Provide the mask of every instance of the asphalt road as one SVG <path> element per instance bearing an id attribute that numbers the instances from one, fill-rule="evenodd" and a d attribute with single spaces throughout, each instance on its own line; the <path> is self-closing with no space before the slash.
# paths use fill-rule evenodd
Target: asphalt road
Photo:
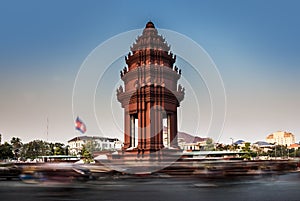
<path id="1" fill-rule="evenodd" d="M 0 196 L 2 201 L 43 201 L 64 200 L 81 201 L 85 200 L 92 201 L 130 201 L 128 200 L 137 201 L 167 201 L 165 200 L 181 201 L 196 200 L 194 201 L 207 200 L 212 201 L 217 200 L 228 201 L 226 200 L 259 201 L 300 201 L 300 193 L 299 189 L 300 183 L 300 178 L 299 173 L 292 173 L 294 174 L 258 178 L 254 179 L 237 179 L 215 180 L 207 180 L 188 178 L 133 178 L 119 178 L 91 181 L 85 183 L 59 184 L 26 184 L 21 181 L 0 181 Z"/>

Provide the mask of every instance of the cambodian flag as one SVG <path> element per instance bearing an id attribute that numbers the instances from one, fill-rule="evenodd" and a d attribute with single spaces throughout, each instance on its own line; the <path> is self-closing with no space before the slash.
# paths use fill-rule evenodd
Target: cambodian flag
<path id="1" fill-rule="evenodd" d="M 83 122 L 79 117 L 77 117 L 75 122 L 75 126 L 76 130 L 80 131 L 81 133 L 85 133 L 86 131 L 86 126 Z"/>

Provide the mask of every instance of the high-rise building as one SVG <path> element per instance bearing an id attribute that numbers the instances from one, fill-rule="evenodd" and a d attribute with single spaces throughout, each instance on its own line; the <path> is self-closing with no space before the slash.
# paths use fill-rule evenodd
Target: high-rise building
<path id="1" fill-rule="evenodd" d="M 290 146 L 290 145 L 295 143 L 295 136 L 291 133 L 282 131 L 278 131 L 268 135 L 266 139 L 267 142 L 270 143 L 275 143 L 277 145 L 285 145 Z"/>

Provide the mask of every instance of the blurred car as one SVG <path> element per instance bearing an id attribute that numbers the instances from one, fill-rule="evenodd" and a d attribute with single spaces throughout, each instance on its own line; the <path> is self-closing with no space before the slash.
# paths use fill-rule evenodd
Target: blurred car
<path id="1" fill-rule="evenodd" d="M 53 183 L 62 183 L 83 182 L 88 181 L 91 177 L 91 173 L 89 169 L 75 164 L 53 163 L 46 164 L 48 163 L 41 165 L 33 167 L 35 168 L 30 168 L 24 169 L 23 173 L 20 178 L 25 182 L 28 183 L 48 183 L 46 182 Z"/>
<path id="2" fill-rule="evenodd" d="M 12 163 L 0 163 L 0 178 L 9 180 L 14 178 L 15 179 L 19 178 L 19 176 L 21 173 L 21 169 L 19 167 Z"/>

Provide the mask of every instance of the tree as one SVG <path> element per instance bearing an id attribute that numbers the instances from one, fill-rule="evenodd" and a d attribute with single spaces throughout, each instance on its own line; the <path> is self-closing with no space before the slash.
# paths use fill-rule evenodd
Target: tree
<path id="1" fill-rule="evenodd" d="M 230 145 L 230 150 L 232 151 L 236 151 L 238 148 L 238 144 L 234 144 L 236 143 Z"/>
<path id="2" fill-rule="evenodd" d="M 244 147 L 242 147 L 242 151 L 245 152 L 250 152 L 251 151 L 250 147 L 251 149 L 250 144 L 251 146 L 250 142 L 246 142 Z"/>
<path id="3" fill-rule="evenodd" d="M 85 145 L 82 145 L 82 148 L 79 154 L 80 154 L 81 158 L 83 158 L 84 162 L 85 163 L 89 163 L 93 161 L 93 159 L 92 155 L 87 149 Z"/>
<path id="4" fill-rule="evenodd" d="M 224 144 L 217 144 L 216 149 L 216 151 L 221 151 L 225 150 L 225 148 Z"/>
<path id="5" fill-rule="evenodd" d="M 206 151 L 213 151 L 214 150 L 214 146 L 213 141 L 211 138 L 209 138 L 206 140 L 206 144 L 204 148 L 205 150 Z"/>
<path id="6" fill-rule="evenodd" d="M 91 140 L 87 142 L 86 142 L 85 146 L 86 148 L 90 153 L 94 153 L 96 151 L 101 151 L 101 147 L 100 149 L 97 145 L 97 142 L 95 140 Z"/>
<path id="7" fill-rule="evenodd" d="M 300 157 L 300 149 L 297 149 L 293 148 L 289 150 L 289 156 L 292 157 Z"/>
<path id="8" fill-rule="evenodd" d="M 0 145 L 0 158 L 1 160 L 13 158 L 14 154 L 13 155 L 13 150 L 12 145 L 8 144 L 10 143 L 5 142 L 4 144 Z"/>
<path id="9" fill-rule="evenodd" d="M 50 148 L 49 143 L 46 142 L 41 140 L 35 140 L 28 143 L 24 144 L 22 149 L 21 156 L 22 158 L 26 159 L 31 158 L 29 159 L 34 159 L 40 156 L 50 155 L 49 154 L 49 150 Z"/>
<path id="10" fill-rule="evenodd" d="M 69 146 L 68 144 L 65 148 L 65 155 L 69 155 Z"/>
<path id="11" fill-rule="evenodd" d="M 251 159 L 251 157 L 256 157 L 257 154 L 251 150 L 251 144 L 250 142 L 246 142 L 244 147 L 242 147 L 242 152 L 244 152 L 244 155 L 242 155 L 242 158 L 250 160 L 248 159 Z"/>
<path id="12" fill-rule="evenodd" d="M 47 156 L 48 155 L 54 155 L 55 151 L 55 144 L 53 143 L 48 143 L 48 147 L 49 147 Z"/>
<path id="13" fill-rule="evenodd" d="M 11 142 L 13 152 L 15 159 L 18 159 L 20 154 L 20 151 L 23 145 L 20 138 L 16 137 L 13 137 L 10 142 Z"/>
<path id="14" fill-rule="evenodd" d="M 66 153 L 64 146 L 64 144 L 60 143 L 55 143 L 54 146 L 54 155 L 65 155 L 65 151 Z"/>
<path id="15" fill-rule="evenodd" d="M 287 157 L 290 152 L 289 153 L 288 149 L 286 145 L 275 145 L 272 150 L 267 153 L 272 157 Z"/>

